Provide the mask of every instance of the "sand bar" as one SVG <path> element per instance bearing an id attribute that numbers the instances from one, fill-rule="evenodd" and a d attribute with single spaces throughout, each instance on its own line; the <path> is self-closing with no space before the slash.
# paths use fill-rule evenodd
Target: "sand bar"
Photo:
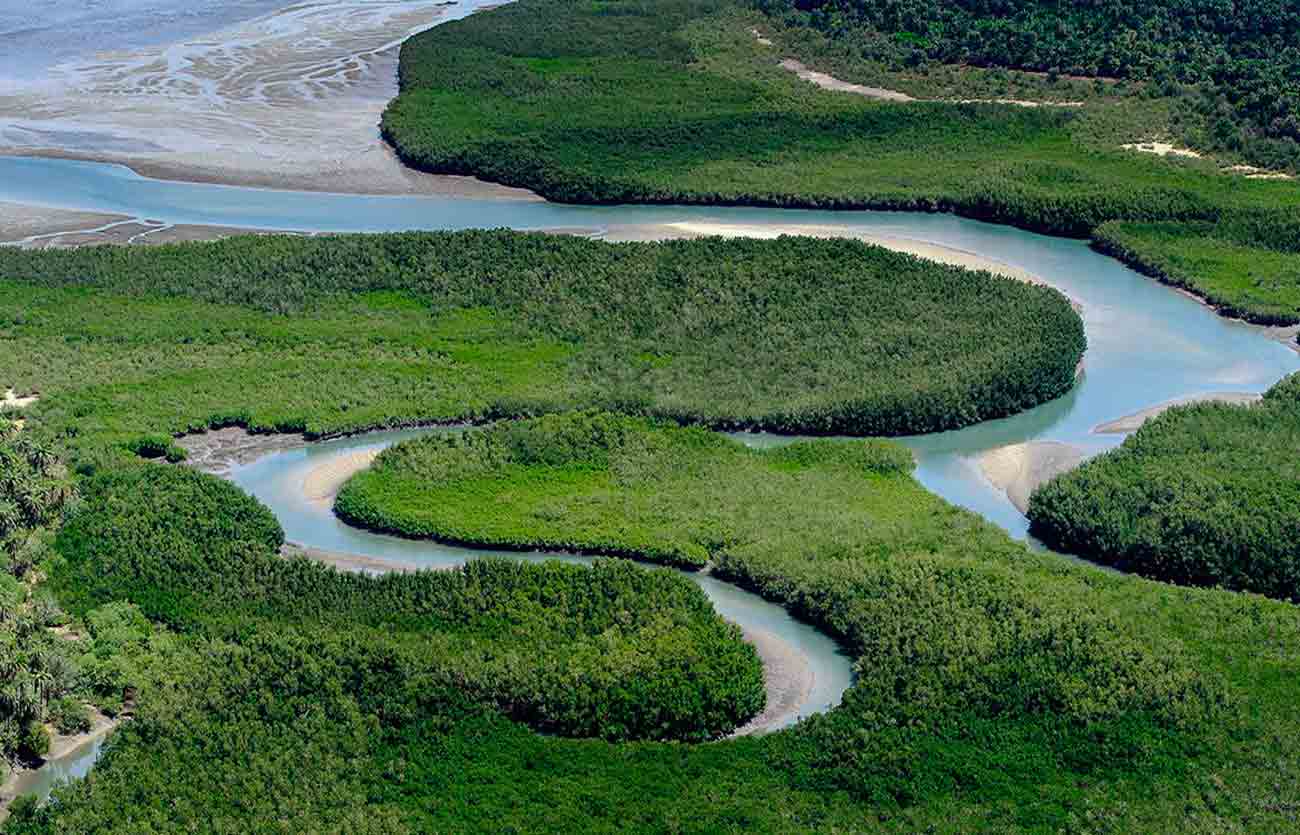
<path id="1" fill-rule="evenodd" d="M 981 454 L 977 460 L 983 474 L 994 486 L 1005 493 L 1015 507 L 1022 513 L 1027 512 L 1030 496 L 1037 487 L 1054 477 L 1077 467 L 1088 456 L 1082 448 L 1066 443 L 1051 441 L 1033 441 L 993 449 Z"/>
<path id="2" fill-rule="evenodd" d="M 1253 393 L 1229 392 L 1215 392 L 1178 398 L 1096 426 L 1092 431 L 1098 434 L 1117 434 L 1134 432 L 1149 420 L 1176 406 L 1207 402 L 1213 402 L 1237 405 L 1248 405 L 1261 400 L 1261 395 Z"/>

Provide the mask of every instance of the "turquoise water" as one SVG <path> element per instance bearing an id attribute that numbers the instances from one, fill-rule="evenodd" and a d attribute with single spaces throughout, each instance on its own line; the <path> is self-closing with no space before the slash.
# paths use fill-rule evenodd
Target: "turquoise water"
<path id="1" fill-rule="evenodd" d="M 804 224 L 918 240 L 978 254 L 1034 273 L 1079 302 L 1089 342 L 1084 377 L 1067 396 L 1014 417 L 943 434 L 905 440 L 918 457 L 917 477 L 929 489 L 988 518 L 1016 536 L 1026 536 L 1027 521 L 980 473 L 974 459 L 986 450 L 1009 444 L 1045 440 L 1067 442 L 1096 453 L 1120 442 L 1123 436 L 1092 434 L 1093 426 L 1180 397 L 1219 391 L 1262 392 L 1287 374 L 1300 369 L 1300 355 L 1255 327 L 1220 317 L 1204 306 L 1089 249 L 1085 242 L 1037 235 L 1006 227 L 935 214 L 659 206 L 584 207 L 525 200 L 474 200 L 432 197 L 385 197 L 281 191 L 173 182 L 143 178 L 120 165 L 0 156 L 0 200 L 106 212 L 168 222 L 325 232 L 494 228 L 537 229 L 561 227 L 600 230 L 613 226 L 707 221 L 772 227 Z"/>

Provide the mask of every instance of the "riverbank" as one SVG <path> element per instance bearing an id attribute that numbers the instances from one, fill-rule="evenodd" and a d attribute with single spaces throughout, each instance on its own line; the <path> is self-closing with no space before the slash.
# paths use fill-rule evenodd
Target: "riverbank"
<path id="1" fill-rule="evenodd" d="M 51 777 L 52 771 L 62 775 L 67 771 L 70 778 L 82 777 L 96 757 L 101 743 L 129 717 L 126 713 L 112 718 L 95 710 L 91 715 L 91 728 L 85 732 L 74 734 L 62 734 L 51 729 L 50 747 L 39 766 L 32 768 L 20 768 L 12 771 L 0 787 L 0 825 L 8 818 L 12 803 L 20 796 L 35 794 L 43 800 L 56 783 L 57 777 Z"/>

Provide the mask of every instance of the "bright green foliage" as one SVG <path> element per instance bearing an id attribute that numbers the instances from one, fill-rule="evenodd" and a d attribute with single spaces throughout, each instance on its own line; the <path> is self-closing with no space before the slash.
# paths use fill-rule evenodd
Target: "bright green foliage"
<path id="1" fill-rule="evenodd" d="M 647 572 L 621 562 L 603 562 L 590 569 L 559 564 L 527 565 L 498 561 L 474 562 L 461 571 L 371 576 L 342 573 L 303 559 L 280 559 L 281 530 L 269 511 L 228 482 L 181 468 L 139 467 L 93 480 L 87 488 L 89 509 L 68 521 L 58 543 L 67 563 L 51 580 L 73 612 L 80 613 L 103 601 L 130 599 L 149 617 L 185 632 L 242 642 L 257 634 L 312 637 L 346 655 L 347 678 L 322 680 L 315 686 L 342 691 L 379 719 L 418 716 L 422 700 L 462 699 L 498 706 L 509 716 L 556 733 L 622 740 L 639 737 L 704 740 L 727 732 L 763 707 L 761 669 L 753 649 L 741 641 L 737 628 L 721 621 L 696 586 L 666 571 Z M 344 663 L 327 655 L 322 663 Z"/>
<path id="2" fill-rule="evenodd" d="M 1029 108 L 989 104 L 887 103 L 813 87 L 776 65 L 790 47 L 812 62 L 818 54 L 817 34 L 797 22 L 778 33 L 776 48 L 759 45 L 750 31 L 759 21 L 721 0 L 614 0 L 595 4 L 560 0 L 522 0 L 503 8 L 434 28 L 407 41 L 401 55 L 402 92 L 384 114 L 383 131 L 405 161 L 421 169 L 478 176 L 535 190 L 552 199 L 576 202 L 661 202 L 815 207 L 940 210 L 1055 234 L 1086 237 L 1107 221 L 1211 223 L 1253 213 L 1284 219 L 1300 213 L 1300 185 L 1287 180 L 1258 180 L 1221 172 L 1213 162 L 1166 159 L 1122 150 L 1120 145 L 1163 134 L 1165 125 L 1148 115 L 1170 109 L 1160 102 L 1122 98 L 1107 90 L 1083 108 Z M 1245 310 L 1294 307 L 1294 301 L 1266 289 Z M 984 88 L 958 97 L 1016 95 Z M 1298 255 L 1276 255 L 1291 273 Z M 892 79 L 873 77 L 862 81 L 891 87 Z"/>
<path id="3" fill-rule="evenodd" d="M 1094 233 L 1098 247 L 1142 271 L 1202 297 L 1224 313 L 1259 323 L 1285 325 L 1300 323 L 1300 236 L 1273 246 L 1237 224 L 1107 223 Z M 1300 228 L 1300 222 L 1292 222 L 1292 230 Z"/>
<path id="4" fill-rule="evenodd" d="M 166 435 L 220 425 L 323 434 L 428 421 L 511 416 L 585 406 L 607 406 L 713 425 L 821 433 L 900 434 L 955 428 L 1031 407 L 1068 391 L 1085 344 L 1081 321 L 1059 292 L 941 265 L 854 242 L 797 238 L 612 245 L 578 238 L 498 232 L 326 237 L 246 237 L 208 244 L 152 248 L 99 248 L 62 252 L 0 252 L 0 377 L 39 382 L 42 398 L 33 410 L 50 428 L 155 456 L 177 457 Z"/>
<path id="5" fill-rule="evenodd" d="M 772 742 L 777 766 L 862 795 L 882 794 L 911 799 L 949 784 L 979 781 L 994 758 L 1036 763 L 1051 738 L 1079 769 L 1105 768 L 1132 757 L 1151 756 L 1217 714 L 1222 694 L 1193 669 L 1177 644 L 1145 643 L 1103 614 L 1083 585 L 1042 568 L 998 532 L 924 492 L 910 477 L 910 454 L 887 442 L 812 441 L 760 452 L 708 432 L 601 414 L 578 414 L 500 425 L 478 432 L 408 442 L 382 454 L 373 470 L 353 478 L 336 501 L 345 518 L 385 530 L 478 543 L 609 549 L 677 562 L 715 560 L 715 573 L 759 592 L 842 637 L 857 657 L 858 680 L 841 707 Z M 949 753 L 933 762 L 924 755 L 941 748 Z M 980 751 L 984 735 L 1000 742 Z"/>
<path id="6" fill-rule="evenodd" d="M 716 551 L 741 535 L 736 526 L 751 527 L 768 511 L 761 502 L 749 509 L 753 516 L 741 522 L 733 518 L 732 496 L 736 479 L 753 480 L 779 493 L 793 473 L 821 464 L 858 467 L 866 471 L 910 473 L 912 460 L 904 448 L 882 444 L 856 444 L 839 448 L 800 444 L 760 458 L 720 435 L 701 429 L 674 429 L 599 413 L 581 417 L 557 416 L 526 422 L 497 424 L 487 431 L 431 437 L 385 450 L 372 469 L 353 477 L 336 498 L 335 511 L 352 524 L 413 537 L 429 537 L 478 545 L 531 549 L 536 547 L 633 556 L 686 567 L 703 567 Z M 681 507 L 681 490 L 690 485 L 693 505 Z"/>
<path id="7" fill-rule="evenodd" d="M 1039 488 L 1031 498 L 1029 515 L 1034 533 L 1055 547 L 1146 576 L 1182 584 L 1220 586 L 1300 602 L 1300 375 L 1293 375 L 1273 389 L 1262 403 L 1247 407 L 1210 403 L 1176 407 L 1147 422 L 1120 447 Z"/>

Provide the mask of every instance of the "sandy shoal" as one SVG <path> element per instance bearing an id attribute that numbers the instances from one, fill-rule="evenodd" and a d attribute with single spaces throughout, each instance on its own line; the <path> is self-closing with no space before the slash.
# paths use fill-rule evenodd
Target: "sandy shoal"
<path id="1" fill-rule="evenodd" d="M 993 449 L 978 455 L 977 462 L 984 476 L 998 489 L 1004 492 L 1020 513 L 1027 513 L 1030 495 L 1037 487 L 1053 478 L 1078 466 L 1087 456 L 1085 450 L 1074 445 L 1052 441 L 1032 441 Z"/>
<path id="2" fill-rule="evenodd" d="M 380 449 L 356 451 L 330 457 L 328 461 L 314 467 L 304 476 L 302 484 L 302 494 L 309 501 L 316 503 L 331 503 L 346 481 L 355 474 L 369 467 L 381 451 Z"/>
<path id="3" fill-rule="evenodd" d="M 610 240 L 625 241 L 640 240 L 644 241 L 713 236 L 774 239 L 783 235 L 798 235 L 827 238 L 850 238 L 896 251 L 954 266 L 985 271 L 1026 282 L 1047 285 L 1045 280 L 1029 271 L 974 253 L 925 241 L 856 231 L 850 228 L 824 225 L 757 225 L 704 222 L 681 222 L 671 224 L 611 227 L 605 237 Z"/>
<path id="4" fill-rule="evenodd" d="M 1216 392 L 1179 398 L 1147 408 L 1123 417 L 1095 426 L 1092 431 L 1098 434 L 1118 434 L 1134 432 L 1149 420 L 1176 406 L 1207 402 L 1213 402 L 1237 405 L 1248 405 L 1261 400 L 1261 395 L 1253 393 L 1231 392 Z"/>

